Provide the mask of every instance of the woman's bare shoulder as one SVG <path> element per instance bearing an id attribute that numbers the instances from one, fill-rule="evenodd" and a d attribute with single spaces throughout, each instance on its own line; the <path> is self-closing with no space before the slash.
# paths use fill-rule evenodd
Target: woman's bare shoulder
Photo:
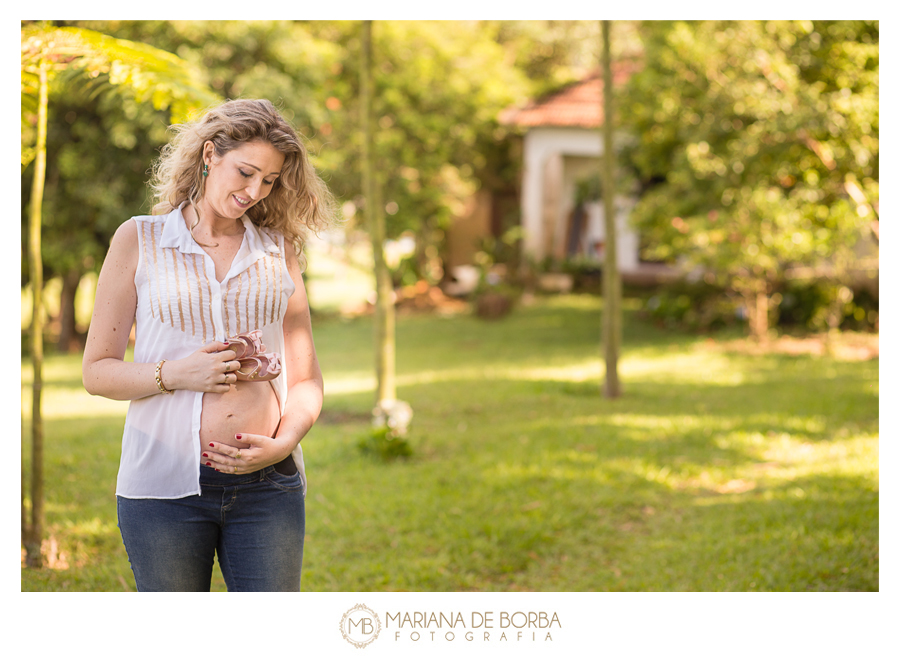
<path id="1" fill-rule="evenodd" d="M 135 245 L 137 244 L 138 232 L 138 227 L 137 223 L 141 218 L 137 217 L 133 217 L 123 221 L 116 230 L 113 240 L 123 241 L 124 242 L 133 241 Z"/>
<path id="2" fill-rule="evenodd" d="M 120 224 L 113 236 L 104 264 L 115 265 L 119 268 L 133 269 L 137 262 L 140 248 L 137 223 L 133 217 Z"/>

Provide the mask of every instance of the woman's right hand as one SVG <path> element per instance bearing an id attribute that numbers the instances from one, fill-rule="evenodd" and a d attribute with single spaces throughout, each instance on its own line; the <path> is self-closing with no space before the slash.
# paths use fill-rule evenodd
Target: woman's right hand
<path id="1" fill-rule="evenodd" d="M 240 367 L 240 363 L 235 360 L 236 353 L 227 347 L 226 342 L 214 341 L 205 345 L 187 357 L 172 361 L 166 361 L 161 370 L 161 378 L 164 386 L 170 390 L 182 389 L 212 393 L 226 393 L 237 380 L 236 372 Z"/>

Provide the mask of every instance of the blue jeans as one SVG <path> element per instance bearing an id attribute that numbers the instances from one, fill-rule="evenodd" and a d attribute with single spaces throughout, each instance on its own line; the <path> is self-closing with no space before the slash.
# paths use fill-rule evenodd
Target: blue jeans
<path id="1" fill-rule="evenodd" d="M 283 475 L 270 466 L 254 473 L 238 475 L 220 473 L 209 467 L 200 466 L 201 495 L 175 499 L 132 499 L 117 497 L 119 526 L 135 579 L 138 591 L 209 591 L 214 559 L 217 554 L 228 591 L 299 591 L 305 529 L 305 508 L 303 484 L 298 473 Z"/>

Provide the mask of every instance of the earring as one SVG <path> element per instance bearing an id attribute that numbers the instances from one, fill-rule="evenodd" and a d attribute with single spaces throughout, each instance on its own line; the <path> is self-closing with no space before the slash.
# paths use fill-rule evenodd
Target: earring
<path id="1" fill-rule="evenodd" d="M 202 175 L 206 178 L 209 174 L 209 169 L 207 164 L 204 164 L 203 167 Z"/>

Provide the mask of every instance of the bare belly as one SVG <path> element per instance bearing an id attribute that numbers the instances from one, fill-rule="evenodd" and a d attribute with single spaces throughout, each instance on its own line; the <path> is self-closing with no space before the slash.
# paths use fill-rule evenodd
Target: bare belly
<path id="1" fill-rule="evenodd" d="M 200 431 L 201 452 L 211 442 L 218 442 L 237 447 L 243 446 L 233 436 L 238 433 L 246 433 L 273 436 L 280 420 L 280 410 L 278 400 L 273 387 L 267 382 L 238 382 L 227 394 L 204 393 L 203 398 Z"/>

